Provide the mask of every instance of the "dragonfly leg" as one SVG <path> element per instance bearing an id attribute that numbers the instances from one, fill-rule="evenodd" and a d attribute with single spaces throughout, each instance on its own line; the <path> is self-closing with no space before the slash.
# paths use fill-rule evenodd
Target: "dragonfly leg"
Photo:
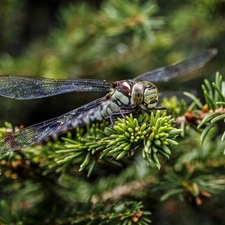
<path id="1" fill-rule="evenodd" d="M 158 106 L 157 106 L 152 110 L 168 110 L 166 107 Z"/>
<path id="2" fill-rule="evenodd" d="M 111 123 L 111 127 L 113 126 L 114 122 L 117 118 L 121 118 L 121 117 L 125 118 L 125 116 L 130 114 L 131 113 L 137 113 L 139 109 L 139 107 L 135 105 L 127 107 L 123 107 L 119 108 L 119 112 L 114 113 L 107 117 L 105 117 L 105 119 L 109 119 Z"/>

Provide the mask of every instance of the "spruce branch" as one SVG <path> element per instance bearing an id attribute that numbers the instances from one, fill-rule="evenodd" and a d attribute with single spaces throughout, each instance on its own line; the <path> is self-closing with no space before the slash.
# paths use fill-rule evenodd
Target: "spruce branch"
<path id="1" fill-rule="evenodd" d="M 70 217 L 66 222 L 72 224 L 87 224 L 92 225 L 99 224 L 107 224 L 130 225 L 134 224 L 141 225 L 146 225 L 150 223 L 151 222 L 148 217 L 151 213 L 147 211 L 142 211 L 143 205 L 141 202 L 133 201 L 125 201 L 127 202 L 117 201 L 112 202 L 108 200 L 107 200 L 98 205 L 95 205 L 89 204 L 89 208 L 86 209 L 84 214 L 84 210 L 80 209 L 76 210 L 76 214 L 74 217 Z"/>
<path id="2" fill-rule="evenodd" d="M 17 127 L 13 129 L 13 128 L 12 124 L 11 124 L 7 122 L 5 122 L 4 127 L 1 127 L 0 130 L 0 139 L 4 137 L 9 133 L 12 133 L 14 129 L 14 131 L 18 130 L 18 128 Z"/>
<path id="3" fill-rule="evenodd" d="M 131 3 L 131 2 L 126 0 L 122 1 L 115 0 L 117 1 L 108 1 L 104 4 L 102 10 L 98 16 L 98 29 L 106 35 L 112 36 L 119 35 L 129 33 L 133 35 L 133 44 L 140 44 L 142 40 L 154 40 L 154 30 L 160 29 L 163 26 L 164 22 L 161 17 L 152 16 L 158 11 L 158 7 L 152 2 L 143 3 L 139 0 Z"/>
<path id="4" fill-rule="evenodd" d="M 150 114 L 145 113 L 134 116 L 131 114 L 125 118 L 118 118 L 111 127 L 107 121 L 86 126 L 86 128 L 76 128 L 75 136 L 73 138 L 69 132 L 67 138 L 63 138 L 63 143 L 58 139 L 56 139 L 43 145 L 34 145 L 24 151 L 20 151 L 17 154 L 7 153 L 0 156 L 5 157 L 12 156 L 19 157 L 20 164 L 26 164 L 26 158 L 29 158 L 29 161 L 39 165 L 44 175 L 51 173 L 63 173 L 73 165 L 74 168 L 80 171 L 86 168 L 91 172 L 98 161 L 103 161 L 115 164 L 119 164 L 120 160 L 132 157 L 136 154 L 141 153 L 142 156 L 149 164 L 154 163 L 158 169 L 161 167 L 159 159 L 160 155 L 169 158 L 172 150 L 179 143 L 174 139 L 181 133 L 181 129 L 176 128 L 174 120 L 170 115 L 166 115 L 166 112 L 162 110 L 152 111 Z M 3 128 L 1 134 L 6 135 L 6 128 Z M 12 133 L 12 129 L 10 126 L 10 130 Z"/>
<path id="5" fill-rule="evenodd" d="M 200 144 L 204 144 L 203 143 L 209 131 L 219 122 L 225 122 L 225 81 L 223 81 L 223 77 L 217 73 L 215 77 L 215 81 L 211 83 L 205 78 L 204 83 L 202 86 L 202 90 L 204 95 L 205 100 L 204 104 L 191 93 L 183 92 L 187 97 L 191 98 L 193 102 L 189 108 L 185 113 L 184 118 L 178 118 L 178 121 L 183 122 L 195 127 L 199 130 L 201 130 L 202 134 L 200 138 Z M 221 141 L 225 141 L 225 130 L 222 136 Z"/>
<path id="6" fill-rule="evenodd" d="M 179 173 L 168 173 L 168 174 L 164 176 L 160 187 L 156 187 L 159 189 L 163 189 L 163 185 L 167 185 L 167 191 L 162 195 L 160 199 L 162 201 L 172 196 L 176 196 L 181 199 L 185 199 L 183 198 L 187 197 L 190 199 L 194 199 L 197 205 L 200 205 L 202 202 L 202 197 L 211 197 L 211 194 L 217 194 L 222 193 L 220 192 L 224 190 L 225 180 L 224 176 L 218 177 L 207 175 L 196 175 L 192 173 L 187 173 L 184 177 L 183 173 L 181 177 Z"/>
<path id="7" fill-rule="evenodd" d="M 169 98 L 165 97 L 162 100 L 161 105 L 167 109 L 169 113 L 171 113 L 174 118 L 177 118 L 179 116 L 184 115 L 182 114 L 186 111 L 187 107 L 187 104 L 185 100 L 183 99 L 179 100 L 176 96 L 173 96 Z"/>
<path id="8" fill-rule="evenodd" d="M 170 157 L 173 147 L 178 144 L 174 139 L 181 133 L 181 129 L 176 128 L 174 125 L 174 119 L 169 116 L 164 112 L 159 109 L 155 112 L 140 114 L 135 117 L 131 114 L 125 118 L 118 118 L 118 120 L 114 122 L 113 127 L 109 127 L 109 124 L 105 121 L 100 124 L 94 124 L 87 127 L 87 132 L 85 133 L 83 128 L 76 128 L 76 136 L 74 139 L 68 138 L 63 138 L 66 149 L 60 149 L 55 152 L 59 155 L 54 159 L 59 165 L 70 163 L 74 164 L 79 157 L 84 159 L 80 166 L 80 171 L 91 164 L 99 160 L 113 161 L 121 159 L 125 157 L 132 157 L 139 149 L 142 153 L 142 157 L 149 163 L 154 162 L 158 169 L 160 168 L 159 155 L 165 156 L 166 158 Z"/>
<path id="9" fill-rule="evenodd" d="M 97 194 L 92 196 L 91 201 L 92 203 L 96 204 L 102 201 L 106 201 L 108 199 L 112 200 L 116 200 L 120 199 L 125 196 L 131 195 L 131 193 L 138 192 L 139 192 L 147 188 L 147 187 L 156 183 L 152 177 L 148 176 L 143 179 L 136 180 L 123 185 L 120 185 L 116 187 L 112 190 L 101 193 L 101 195 L 97 195 Z"/>
<path id="10" fill-rule="evenodd" d="M 0 203 L 0 224 L 8 224 L 23 225 L 25 221 L 23 221 L 25 220 L 19 217 L 21 216 L 17 213 L 12 214 L 11 211 L 12 210 L 10 205 L 4 200 L 1 200 Z"/>

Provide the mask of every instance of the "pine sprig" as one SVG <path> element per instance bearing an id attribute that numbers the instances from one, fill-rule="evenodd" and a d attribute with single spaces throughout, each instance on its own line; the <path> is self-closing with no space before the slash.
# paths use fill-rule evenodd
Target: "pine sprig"
<path id="1" fill-rule="evenodd" d="M 101 225 L 105 224 L 109 224 L 115 225 L 113 224 L 124 225 L 130 225 L 134 224 L 141 225 L 146 225 L 150 223 L 151 222 L 148 217 L 151 213 L 148 211 L 142 211 L 143 205 L 141 202 L 129 201 L 125 202 L 115 201 L 116 202 L 105 201 L 98 205 L 93 205 L 85 210 L 85 214 L 82 210 L 76 210 L 76 215 L 73 216 L 75 217 L 70 217 L 67 222 L 71 224 L 86 224 L 93 225 L 97 224 Z"/>
<path id="2" fill-rule="evenodd" d="M 199 124 L 197 128 L 199 129 L 205 126 L 200 139 L 200 144 L 204 144 L 203 143 L 211 127 L 215 126 L 217 122 L 221 121 L 225 121 L 225 109 L 224 105 L 225 101 L 225 80 L 224 82 L 222 76 L 217 73 L 215 78 L 215 82 L 214 83 L 213 81 L 211 85 L 208 80 L 205 80 L 205 85 L 202 85 L 203 92 L 205 97 L 205 101 L 209 112 L 203 119 L 201 123 Z M 225 130 L 221 140 L 222 141 L 224 141 L 223 137 L 225 134 Z"/>
<path id="3" fill-rule="evenodd" d="M 15 212 L 17 213 L 12 214 L 11 210 L 12 210 L 10 205 L 4 200 L 1 200 L 0 203 L 0 224 L 10 224 L 21 225 L 25 224 L 24 217 L 23 219 L 21 218 L 20 217 L 19 213 Z"/>
<path id="4" fill-rule="evenodd" d="M 162 201 L 172 196 L 176 196 L 182 199 L 189 196 L 189 199 L 193 198 L 197 205 L 200 205 L 202 202 L 201 198 L 206 197 L 210 197 L 212 193 L 213 194 L 218 194 L 222 192 L 224 188 L 225 182 L 224 177 L 215 177 L 208 175 L 198 175 L 196 178 L 195 175 L 191 173 L 186 173 L 185 177 L 182 173 L 181 177 L 179 173 L 172 173 L 174 174 L 168 173 L 161 182 L 162 185 L 157 188 L 163 188 L 163 184 L 167 186 L 167 190 L 160 198 Z"/>
<path id="5" fill-rule="evenodd" d="M 175 122 L 173 118 L 165 112 L 161 110 L 151 112 L 150 114 L 145 113 L 134 116 L 131 114 L 125 118 L 120 118 L 110 126 L 109 122 L 105 121 L 86 126 L 86 128 L 77 128 L 75 132 L 75 137 L 72 137 L 69 132 L 67 138 L 63 138 L 63 143 L 58 139 L 56 139 L 43 145 L 34 145 L 24 151 L 20 151 L 18 155 L 10 153 L 2 155 L 3 159 L 9 156 L 14 156 L 22 159 L 28 158 L 34 163 L 40 166 L 43 175 L 46 175 L 50 173 L 58 173 L 62 174 L 67 170 L 72 168 L 79 171 L 86 169 L 91 173 L 96 163 L 101 160 L 115 164 L 118 164 L 123 159 L 130 158 L 136 154 L 141 154 L 148 164 L 154 163 L 159 170 L 161 166 L 159 156 L 163 156 L 169 159 L 172 149 L 179 143 L 174 139 L 181 133 L 181 129 L 176 128 Z M 3 128 L 2 135 L 6 135 L 6 129 Z"/>
<path id="6" fill-rule="evenodd" d="M 188 112 L 190 113 L 186 113 L 186 119 L 193 123 L 194 122 L 196 126 L 197 124 L 197 129 L 201 129 L 203 128 L 201 137 L 200 138 L 200 144 L 204 144 L 203 143 L 208 133 L 211 129 L 213 127 L 220 121 L 221 121 L 225 122 L 225 81 L 223 81 L 223 77 L 217 73 L 215 77 L 215 81 L 211 83 L 207 80 L 205 78 L 202 88 L 205 100 L 205 104 L 203 105 L 194 95 L 185 92 L 184 94 L 192 99 L 197 108 L 198 109 L 192 112 L 194 113 Z M 221 141 L 225 141 L 225 130 L 222 136 Z"/>
<path id="7" fill-rule="evenodd" d="M 13 132 L 15 129 L 15 131 L 19 129 L 17 127 L 14 129 L 12 125 L 13 124 L 7 123 L 9 122 L 5 122 L 4 125 L 4 127 L 1 127 L 0 130 L 0 139 L 4 137 L 9 133 Z"/>
<path id="8" fill-rule="evenodd" d="M 140 149 L 143 158 L 149 163 L 154 162 L 158 169 L 160 166 L 158 155 L 166 156 L 166 159 L 170 157 L 173 147 L 179 144 L 174 140 L 181 132 L 181 130 L 174 127 L 174 119 L 170 116 L 160 110 L 159 110 L 150 114 L 145 113 L 134 117 L 132 114 L 116 121 L 115 122 L 112 128 L 108 126 L 106 122 L 99 124 L 94 124 L 89 127 L 87 133 L 84 133 L 84 129 L 76 129 L 77 133 L 75 139 L 64 138 L 66 149 L 57 150 L 56 152 L 60 155 L 55 159 L 58 164 L 73 163 L 78 159 L 76 158 L 82 156 L 84 159 L 80 166 L 80 171 L 92 163 L 98 160 L 111 160 L 109 159 L 119 160 L 125 157 L 131 157 Z"/>
<path id="9" fill-rule="evenodd" d="M 220 73 L 216 73 L 215 80 L 216 81 L 211 83 L 206 79 L 205 78 L 204 83 L 202 86 L 202 90 L 204 95 L 205 101 L 205 105 L 202 104 L 199 99 L 196 98 L 193 94 L 186 92 L 184 92 L 184 96 L 185 95 L 193 100 L 193 101 L 196 105 L 198 109 L 202 110 L 203 106 L 205 111 L 207 110 L 210 111 L 210 110 L 214 111 L 219 108 L 222 107 L 224 107 L 225 97 L 225 81 L 223 81 L 223 76 L 218 74 Z"/>
<path id="10" fill-rule="evenodd" d="M 181 115 L 185 112 L 187 108 L 187 104 L 184 99 L 179 100 L 176 96 L 173 96 L 169 98 L 165 97 L 162 100 L 161 105 L 166 108 L 169 112 L 170 114 L 171 112 L 172 116 L 176 118 Z"/>
<path id="11" fill-rule="evenodd" d="M 133 40 L 134 44 L 140 44 L 143 39 L 147 39 L 152 40 L 154 39 L 154 34 L 153 30 L 158 29 L 162 27 L 164 23 L 161 17 L 152 17 L 158 11 L 158 7 L 152 2 L 149 2 L 142 4 L 141 1 L 135 1 L 131 5 L 129 1 L 121 1 L 115 0 L 113 1 L 109 1 L 103 4 L 103 8 L 102 12 L 98 16 L 98 29 L 106 35 L 112 36 L 118 35 L 125 34 L 129 32 L 133 34 Z"/>

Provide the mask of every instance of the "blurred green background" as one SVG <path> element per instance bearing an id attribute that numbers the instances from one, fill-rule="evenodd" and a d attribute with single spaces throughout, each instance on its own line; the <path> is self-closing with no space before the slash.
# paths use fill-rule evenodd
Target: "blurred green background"
<path id="1" fill-rule="evenodd" d="M 195 72 L 194 76 L 205 76 L 214 75 L 217 70 L 224 74 L 223 58 L 225 50 L 224 38 L 225 34 L 225 1 L 221 0 L 153 1 L 114 1 L 110 0 L 100 1 L 44 0 L 40 1 L 18 0 L 0 0 L 0 74 L 17 74 L 48 77 L 53 78 L 89 78 L 104 79 L 108 81 L 113 81 L 130 78 L 159 67 L 170 64 L 194 54 L 201 50 L 208 48 L 218 48 L 219 53 L 215 59 L 203 69 Z M 24 124 L 25 126 L 60 115 L 104 94 L 95 93 L 91 94 L 75 93 L 41 100 L 25 101 L 19 101 L 0 98 L 0 124 L 3 125 L 4 121 L 9 121 L 16 125 Z M 199 83 L 192 81 L 191 88 L 199 88 Z M 188 84 L 182 87 L 179 83 L 176 88 L 188 90 Z M 168 88 L 173 89 L 172 84 L 168 84 Z"/>

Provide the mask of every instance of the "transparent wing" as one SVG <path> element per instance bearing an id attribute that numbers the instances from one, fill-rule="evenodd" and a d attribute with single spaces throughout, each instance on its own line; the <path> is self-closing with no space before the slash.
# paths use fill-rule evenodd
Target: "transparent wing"
<path id="1" fill-rule="evenodd" d="M 102 103 L 102 102 L 106 100 L 105 97 L 102 97 L 85 105 L 78 108 L 60 116 L 40 123 L 33 125 L 16 132 L 10 134 L 4 138 L 0 140 L 0 153 L 11 152 L 16 150 L 20 150 L 28 147 L 33 144 L 40 142 L 49 138 L 49 137 L 56 136 L 66 131 L 74 128 L 78 126 L 84 126 L 87 122 L 81 118 L 87 116 L 88 112 L 98 110 Z M 80 118 L 78 121 L 78 117 Z"/>
<path id="2" fill-rule="evenodd" d="M 78 92 L 101 91 L 110 91 L 112 85 L 105 81 L 88 79 L 88 80 L 84 79 L 76 80 L 67 80 L 53 79 L 37 77 L 24 76 L 8 75 L 0 75 L 0 96 L 17 99 L 19 100 L 36 99 L 71 92 Z"/>
<path id="3" fill-rule="evenodd" d="M 133 79 L 135 81 L 149 81 L 154 83 L 161 82 L 165 82 L 173 78 L 180 76 L 204 66 L 211 58 L 217 54 L 217 50 L 215 49 L 209 49 L 202 52 L 195 56 L 170 66 L 166 66 L 149 72 L 143 74 Z"/>

